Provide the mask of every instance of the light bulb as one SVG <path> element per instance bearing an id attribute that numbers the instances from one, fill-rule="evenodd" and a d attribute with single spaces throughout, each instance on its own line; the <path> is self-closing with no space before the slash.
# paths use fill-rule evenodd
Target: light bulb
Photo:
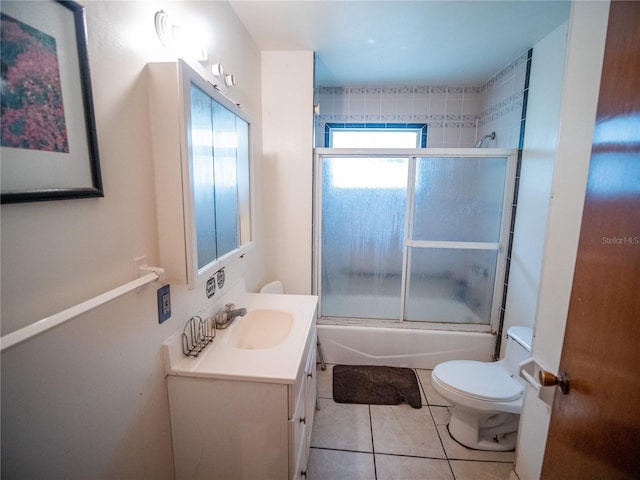
<path id="1" fill-rule="evenodd" d="M 211 70 L 214 76 L 219 77 L 221 77 L 220 78 L 224 76 L 224 69 L 222 64 L 217 62 L 211 65 Z"/>

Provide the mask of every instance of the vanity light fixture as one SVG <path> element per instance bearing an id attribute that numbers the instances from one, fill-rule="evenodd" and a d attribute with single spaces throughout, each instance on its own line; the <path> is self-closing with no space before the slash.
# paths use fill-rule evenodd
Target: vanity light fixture
<path id="1" fill-rule="evenodd" d="M 173 29 L 174 25 L 169 16 L 164 10 L 161 10 L 156 13 L 154 18 L 155 22 L 155 26 L 157 34 L 163 45 L 168 48 L 173 48 Z"/>
<path id="2" fill-rule="evenodd" d="M 208 58 L 208 54 L 206 49 L 193 34 L 192 30 L 184 27 L 174 22 L 167 12 L 161 10 L 156 13 L 154 18 L 156 31 L 159 38 L 163 45 L 181 56 L 187 56 L 204 63 Z"/>
<path id="3" fill-rule="evenodd" d="M 185 56 L 201 62 L 206 62 L 208 58 L 207 50 L 198 40 L 194 34 L 194 30 L 177 24 L 164 9 L 156 12 L 154 20 L 157 35 L 164 46 L 180 56 Z M 219 62 L 213 62 L 210 67 L 212 74 L 216 77 L 222 79 L 226 87 L 230 88 L 235 85 L 235 79 L 233 74 L 225 73 L 223 65 Z"/>
<path id="4" fill-rule="evenodd" d="M 225 85 L 230 88 L 235 85 L 235 80 L 233 74 L 225 74 L 224 69 L 221 63 L 216 62 L 211 65 L 211 71 L 215 77 L 223 79 Z"/>

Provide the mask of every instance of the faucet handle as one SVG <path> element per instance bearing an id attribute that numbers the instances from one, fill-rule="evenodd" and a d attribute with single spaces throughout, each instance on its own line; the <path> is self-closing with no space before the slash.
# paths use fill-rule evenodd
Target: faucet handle
<path id="1" fill-rule="evenodd" d="M 225 304 L 224 310 L 225 312 L 229 312 L 235 310 L 236 307 L 235 304 L 231 303 L 227 303 L 229 304 Z"/>
<path id="2" fill-rule="evenodd" d="M 217 312 L 214 317 L 216 325 L 219 325 L 227 321 L 227 313 L 225 312 Z"/>

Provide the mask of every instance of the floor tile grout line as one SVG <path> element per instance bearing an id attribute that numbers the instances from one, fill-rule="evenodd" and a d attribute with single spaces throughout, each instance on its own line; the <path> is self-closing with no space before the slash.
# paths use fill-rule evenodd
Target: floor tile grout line
<path id="1" fill-rule="evenodd" d="M 312 446 L 309 448 L 319 450 L 325 450 L 338 452 L 353 453 L 369 455 L 373 455 L 373 452 L 357 450 L 348 449 L 344 449 L 331 447 L 322 447 Z"/>
<path id="2" fill-rule="evenodd" d="M 429 406 L 429 401 L 426 394 L 426 391 L 423 385 L 419 375 L 418 372 L 419 369 L 414 368 L 413 370 L 418 382 L 418 384 L 422 394 L 421 397 L 421 401 L 423 395 L 426 402 L 426 405 Z"/>
<path id="3" fill-rule="evenodd" d="M 460 462 L 483 463 L 494 463 L 509 464 L 514 465 L 514 461 L 509 461 L 493 459 L 473 459 L 457 458 L 453 457 L 448 460 Z"/>
<path id="4" fill-rule="evenodd" d="M 425 456 L 405 454 L 388 453 L 382 452 L 377 452 L 376 455 L 380 455 L 407 458 L 422 459 L 447 461 L 447 458 L 438 457 L 432 456 Z"/>
<path id="5" fill-rule="evenodd" d="M 436 428 L 436 432 L 442 448 L 444 452 L 446 458 L 449 459 L 449 456 L 445 447 L 442 437 L 438 428 L 437 427 L 434 416 L 433 417 L 433 412 L 429 406 L 429 413 L 433 421 Z"/>
<path id="6" fill-rule="evenodd" d="M 420 378 L 416 371 L 416 375 L 421 386 L 423 390 L 425 399 L 427 403 L 427 407 L 429 410 L 429 414 L 434 424 L 435 429 L 443 451 L 448 465 L 452 475 L 453 479 L 456 480 L 455 474 L 452 467 L 450 458 L 448 453 L 446 449 L 438 428 L 437 427 L 436 421 L 428 399 L 426 393 L 423 383 Z"/>
<path id="7" fill-rule="evenodd" d="M 374 479 L 377 480 L 377 474 L 376 457 L 375 444 L 373 432 L 373 426 L 371 410 L 371 406 L 370 404 L 368 405 L 369 421 L 371 438 L 372 452 L 372 457 L 374 469 Z"/>
<path id="8" fill-rule="evenodd" d="M 378 452 L 331 447 L 321 446 L 311 446 L 310 449 L 322 450 L 326 450 L 339 452 L 363 454 L 370 455 L 380 455 L 396 457 L 422 459 L 434 460 L 467 462 L 476 463 L 497 463 L 512 464 L 512 461 L 493 459 L 480 459 L 458 458 L 454 457 L 446 458 L 436 456 L 403 454 L 386 452 Z"/>

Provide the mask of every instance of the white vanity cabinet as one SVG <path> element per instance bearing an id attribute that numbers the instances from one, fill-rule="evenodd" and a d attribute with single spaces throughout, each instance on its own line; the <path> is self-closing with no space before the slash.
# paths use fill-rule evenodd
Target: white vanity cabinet
<path id="1" fill-rule="evenodd" d="M 171 374 L 167 375 L 176 479 L 229 479 L 264 480 L 305 479 L 316 400 L 316 327 L 313 321 L 302 354 L 297 358 L 299 365 L 295 379 L 292 383 L 218 378 L 207 378 Z"/>

